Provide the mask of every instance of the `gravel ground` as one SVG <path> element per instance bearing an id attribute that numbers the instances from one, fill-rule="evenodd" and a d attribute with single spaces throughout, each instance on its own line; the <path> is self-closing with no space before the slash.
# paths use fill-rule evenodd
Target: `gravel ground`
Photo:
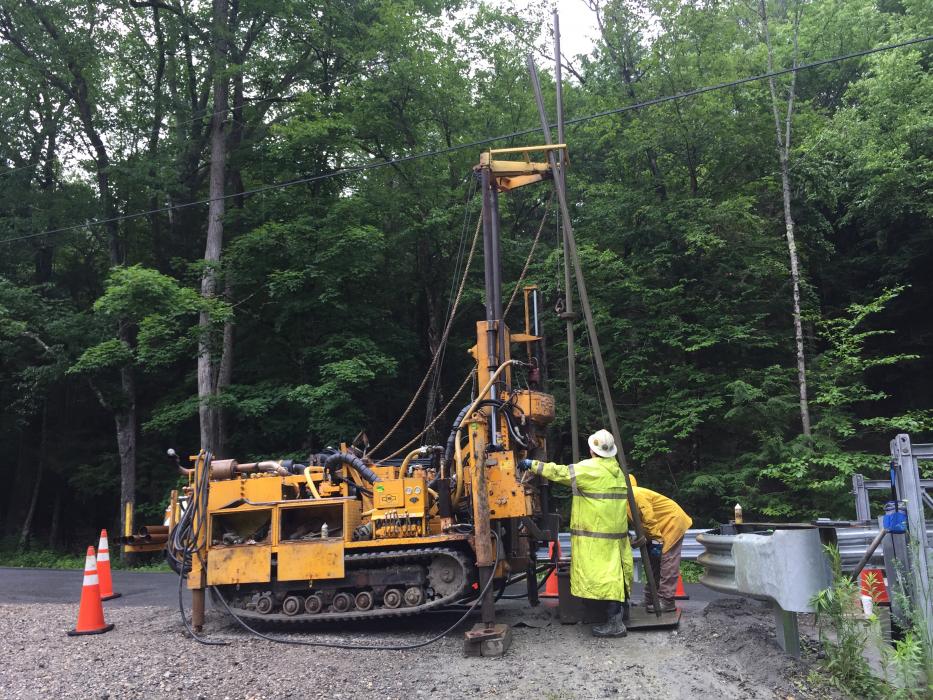
<path id="1" fill-rule="evenodd" d="M 411 651 L 353 651 L 279 645 L 249 636 L 218 611 L 209 611 L 205 632 L 212 638 L 230 641 L 229 646 L 205 647 L 185 637 L 177 609 L 161 607 L 113 607 L 105 609 L 107 620 L 117 627 L 107 634 L 69 638 L 64 633 L 74 625 L 76 606 L 57 604 L 0 605 L 0 649 L 5 663 L 0 668 L 0 697 L 7 699 L 46 698 L 163 698 L 220 699 L 309 698 L 408 700 L 419 697 L 456 698 L 549 698 L 662 697 L 666 700 L 705 698 L 826 698 L 826 690 L 807 686 L 808 661 L 788 660 L 776 645 L 770 612 L 753 601 L 726 598 L 709 604 L 704 610 L 686 614 L 678 630 L 633 633 L 621 640 L 594 639 L 586 626 L 563 626 L 552 619 L 553 608 L 530 609 L 515 601 L 502 602 L 500 619 L 513 625 L 514 642 L 508 654 L 498 659 L 464 658 L 459 630 L 434 645 Z M 287 635 L 295 639 L 411 642 L 444 629 L 455 617 L 434 616 L 405 623 L 391 632 L 370 628 L 308 630 Z"/>

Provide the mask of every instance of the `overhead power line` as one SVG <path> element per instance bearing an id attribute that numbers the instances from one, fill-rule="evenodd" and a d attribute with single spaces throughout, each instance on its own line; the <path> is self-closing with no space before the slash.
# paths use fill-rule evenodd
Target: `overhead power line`
<path id="1" fill-rule="evenodd" d="M 207 204 L 216 199 L 230 199 L 236 197 L 246 197 L 270 191 L 368 171 L 448 154 L 539 132 L 541 127 L 534 127 L 510 133 L 476 140 L 448 147 L 392 159 L 380 160 L 309 176 L 261 186 L 241 192 L 227 194 L 217 198 L 210 198 L 121 215 L 4 239 L 0 243 L 9 243 L 68 232 L 93 226 L 99 226 Z M 565 120 L 566 125 L 577 124 L 728 88 L 883 52 L 933 41 L 933 34 L 875 48 L 837 56 L 791 67 L 706 86 Z"/>
<path id="2" fill-rule="evenodd" d="M 31 169 L 39 167 L 40 163 L 31 164 L 0 170 L 0 176 L 3 176 L 24 170 Z"/>

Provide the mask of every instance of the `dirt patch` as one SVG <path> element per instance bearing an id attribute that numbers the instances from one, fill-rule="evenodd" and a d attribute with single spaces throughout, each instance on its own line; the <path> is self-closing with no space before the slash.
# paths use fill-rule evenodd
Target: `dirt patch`
<path id="1" fill-rule="evenodd" d="M 811 698 L 828 695 L 806 685 L 810 662 L 788 659 L 776 645 L 769 610 L 751 601 L 728 599 L 712 603 L 703 610 L 688 607 L 679 630 L 633 633 L 621 640 L 593 639 L 588 627 L 559 625 L 551 608 L 530 609 L 515 600 L 502 605 L 501 620 L 513 625 L 514 645 L 505 657 L 497 659 L 463 658 L 460 632 L 420 650 L 370 652 L 287 646 L 251 638 L 218 612 L 210 610 L 206 632 L 211 638 L 231 642 L 227 647 L 202 646 L 185 637 L 177 610 L 159 607 L 112 608 L 106 613 L 117 629 L 104 635 L 70 638 L 63 633 L 74 624 L 75 606 L 46 604 L 0 606 L 0 644 L 5 662 L 0 669 L 0 698 L 249 698 L 309 698 L 410 700 L 414 697 L 525 699 L 529 697 L 550 699 L 660 697 L 670 700 L 705 698 Z M 442 630 L 455 618 L 436 616 L 414 620 L 387 632 L 386 628 L 326 628 L 285 635 L 295 639 L 388 643 L 411 642 Z"/>

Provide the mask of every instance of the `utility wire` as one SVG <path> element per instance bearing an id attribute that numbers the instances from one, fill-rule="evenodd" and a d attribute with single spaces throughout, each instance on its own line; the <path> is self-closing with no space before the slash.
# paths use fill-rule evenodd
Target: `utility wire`
<path id="1" fill-rule="evenodd" d="M 0 176 L 5 176 L 17 172 L 28 169 L 33 169 L 43 164 L 41 163 L 36 163 L 22 166 L 0 170 Z"/>
<path id="2" fill-rule="evenodd" d="M 513 138 L 540 132 L 539 126 L 501 135 L 480 139 L 458 145 L 397 158 L 371 162 L 319 174 L 266 185 L 241 192 L 142 211 L 4 239 L 0 243 L 11 243 L 43 236 L 53 235 L 83 228 L 119 222 L 210 203 L 216 200 L 250 196 L 270 191 L 319 181 L 345 175 L 349 175 L 448 154 Z M 565 124 L 572 125 L 707 93 L 804 70 L 918 44 L 933 41 L 933 34 L 896 43 L 821 60 L 801 65 L 689 90 L 583 116 L 565 120 Z"/>

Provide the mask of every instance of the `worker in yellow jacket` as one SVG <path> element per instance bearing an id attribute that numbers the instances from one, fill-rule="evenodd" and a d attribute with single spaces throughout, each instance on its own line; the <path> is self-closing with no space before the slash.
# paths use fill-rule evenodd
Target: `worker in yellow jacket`
<path id="1" fill-rule="evenodd" d="M 576 464 L 562 465 L 524 459 L 518 465 L 550 481 L 571 486 L 572 502 L 570 529 L 571 539 L 571 592 L 577 597 L 609 601 L 607 624 L 593 627 L 593 635 L 600 637 L 623 637 L 627 632 L 623 619 L 623 602 L 627 599 L 623 564 L 628 538 L 626 481 L 615 458 L 617 450 L 612 434 L 605 430 L 599 430 L 588 438 L 591 457 Z"/>
<path id="2" fill-rule="evenodd" d="M 649 548 L 651 564 L 657 586 L 662 611 L 668 612 L 676 609 L 674 601 L 679 574 L 679 570 L 684 534 L 692 525 L 692 520 L 675 501 L 654 491 L 637 486 L 634 477 L 630 475 L 632 480 L 635 501 L 638 507 L 645 536 L 659 544 Z M 654 611 L 654 602 L 651 598 L 650 592 L 646 586 L 645 593 L 645 603 L 650 613 Z"/>

